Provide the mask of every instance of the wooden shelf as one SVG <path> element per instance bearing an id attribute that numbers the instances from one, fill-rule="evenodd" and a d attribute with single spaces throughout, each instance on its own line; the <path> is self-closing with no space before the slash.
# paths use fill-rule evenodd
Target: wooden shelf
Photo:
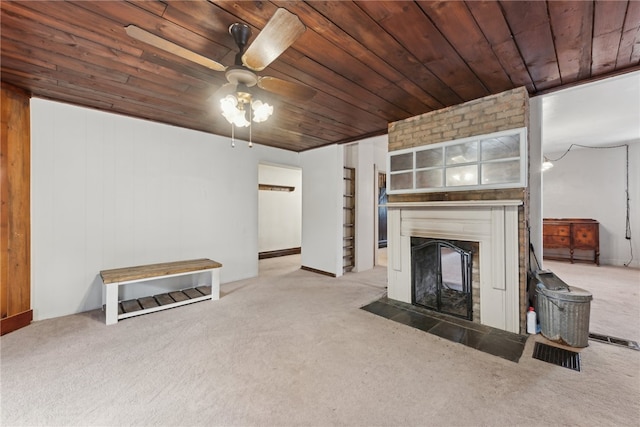
<path id="1" fill-rule="evenodd" d="M 212 299 L 211 286 L 199 286 L 199 287 L 184 289 L 179 291 L 162 294 L 150 297 L 144 297 L 120 302 L 118 309 L 118 320 L 172 308 L 184 305 Z"/>
<path id="2" fill-rule="evenodd" d="M 295 187 L 291 186 L 273 185 L 263 184 L 259 184 L 259 190 L 268 191 L 274 191 L 291 192 L 295 191 Z"/>
<path id="3" fill-rule="evenodd" d="M 343 178 L 344 182 L 343 197 L 343 216 L 343 272 L 351 271 L 355 265 L 355 224 L 356 220 L 355 207 L 355 168 L 345 167 Z"/>

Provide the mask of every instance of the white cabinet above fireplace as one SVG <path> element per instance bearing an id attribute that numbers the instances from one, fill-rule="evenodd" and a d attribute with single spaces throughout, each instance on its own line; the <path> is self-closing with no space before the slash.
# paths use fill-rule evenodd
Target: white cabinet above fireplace
<path id="1" fill-rule="evenodd" d="M 388 194 L 394 194 L 460 191 L 487 189 L 517 188 L 526 187 L 527 167 L 527 132 L 525 127 L 504 131 L 389 152 L 388 157 L 387 171 Z"/>

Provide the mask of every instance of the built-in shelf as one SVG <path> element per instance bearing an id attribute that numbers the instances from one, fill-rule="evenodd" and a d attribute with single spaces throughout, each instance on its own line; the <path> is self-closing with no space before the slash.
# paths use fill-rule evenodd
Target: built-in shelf
<path id="1" fill-rule="evenodd" d="M 355 239 L 355 168 L 345 167 L 343 177 L 344 182 L 343 197 L 343 272 L 351 271 L 355 265 L 355 247 L 354 243 Z"/>

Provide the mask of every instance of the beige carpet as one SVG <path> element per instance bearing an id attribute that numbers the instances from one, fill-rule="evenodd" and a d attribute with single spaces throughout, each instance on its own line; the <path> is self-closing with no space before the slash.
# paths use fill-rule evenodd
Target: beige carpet
<path id="1" fill-rule="evenodd" d="M 222 285 L 222 298 L 122 321 L 116 325 L 104 326 L 102 312 L 96 311 L 40 322 L 0 338 L 1 424 L 5 426 L 24 425 L 66 426 L 71 425 L 210 426 L 214 425 L 271 426 L 303 425 L 404 426 L 501 426 L 524 425 L 637 426 L 640 415 L 640 352 L 596 342 L 582 350 L 582 373 L 530 358 L 535 338 L 529 340 L 519 364 L 508 361 L 388 320 L 358 308 L 385 294 L 386 273 L 384 267 L 335 279 L 299 270 L 299 256 L 261 260 L 261 277 Z M 546 263 L 566 281 L 578 281 L 595 295 L 592 312 L 594 331 L 637 340 L 640 309 L 638 294 L 638 270 Z"/>

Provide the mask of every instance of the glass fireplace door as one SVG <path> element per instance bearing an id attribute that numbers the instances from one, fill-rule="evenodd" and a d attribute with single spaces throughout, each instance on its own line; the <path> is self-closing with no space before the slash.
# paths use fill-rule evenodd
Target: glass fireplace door
<path id="1" fill-rule="evenodd" d="M 471 270 L 472 252 L 449 241 L 419 238 L 412 237 L 412 303 L 440 312 L 472 320 L 471 279 Z"/>

